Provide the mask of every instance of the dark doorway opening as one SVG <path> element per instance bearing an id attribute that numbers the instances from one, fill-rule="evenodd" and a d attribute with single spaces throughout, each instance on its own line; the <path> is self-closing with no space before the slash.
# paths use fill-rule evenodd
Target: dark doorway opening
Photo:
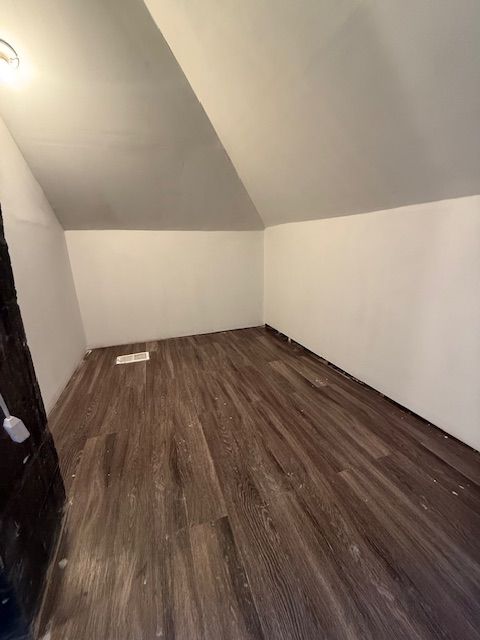
<path id="1" fill-rule="evenodd" d="M 63 481 L 59 470 L 57 453 L 47 423 L 47 419 L 27 342 L 16 294 L 11 263 L 4 231 L 2 214 L 0 208 L 0 392 L 12 414 L 20 418 L 30 431 L 30 437 L 22 443 L 13 442 L 1 426 L 4 416 L 0 409 L 0 639 L 29 638 L 31 626 L 38 608 L 47 567 L 58 534 L 65 497 Z"/>

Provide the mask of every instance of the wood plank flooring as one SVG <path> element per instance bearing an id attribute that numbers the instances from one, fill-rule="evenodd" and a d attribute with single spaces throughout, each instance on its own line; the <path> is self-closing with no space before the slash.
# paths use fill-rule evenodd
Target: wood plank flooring
<path id="1" fill-rule="evenodd" d="M 51 640 L 176 640 L 411 639 L 480 640 L 480 456 L 362 385 L 352 381 L 305 350 L 284 341 L 262 327 L 97 350 L 91 352 L 68 385 L 50 420 L 69 497 L 63 533 L 47 587 L 37 629 Z M 151 361 L 115 366 L 115 355 L 149 349 Z"/>

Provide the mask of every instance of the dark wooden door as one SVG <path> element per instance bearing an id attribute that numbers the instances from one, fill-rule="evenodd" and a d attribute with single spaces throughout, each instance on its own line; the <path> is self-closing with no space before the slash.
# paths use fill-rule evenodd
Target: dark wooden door
<path id="1" fill-rule="evenodd" d="M 30 353 L 17 300 L 11 264 L 0 210 L 0 390 L 12 415 L 21 418 L 32 435 L 21 445 L 12 441 L 1 426 L 4 416 L 0 409 L 0 639 L 8 638 L 29 637 L 29 629 L 38 607 L 46 571 L 59 528 L 65 497 L 64 485 L 59 471 L 57 454 L 47 424 L 47 420 Z M 48 282 L 39 282 L 38 286 L 49 287 Z"/>

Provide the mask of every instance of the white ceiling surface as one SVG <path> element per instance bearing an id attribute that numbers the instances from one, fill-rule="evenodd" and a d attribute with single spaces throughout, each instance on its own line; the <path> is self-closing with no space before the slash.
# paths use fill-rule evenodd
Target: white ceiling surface
<path id="1" fill-rule="evenodd" d="M 18 86 L 1 86 L 0 91 L 0 111 L 65 229 L 251 229 L 263 227 L 261 219 L 201 106 L 142 0 L 0 0 L 0 37 L 7 39 L 20 53 L 21 63 Z"/>
<path id="2" fill-rule="evenodd" d="M 480 193 L 480 1 L 472 0 L 144 0 L 205 109 L 265 224 L 349 214 Z"/>

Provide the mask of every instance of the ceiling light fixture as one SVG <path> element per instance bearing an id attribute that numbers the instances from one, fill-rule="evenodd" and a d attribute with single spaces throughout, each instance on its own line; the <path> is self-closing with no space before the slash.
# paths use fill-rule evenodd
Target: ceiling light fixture
<path id="1" fill-rule="evenodd" d="M 2 39 L 0 39 L 0 80 L 10 80 L 18 69 L 20 63 L 18 55 L 14 48 L 9 43 Z"/>

